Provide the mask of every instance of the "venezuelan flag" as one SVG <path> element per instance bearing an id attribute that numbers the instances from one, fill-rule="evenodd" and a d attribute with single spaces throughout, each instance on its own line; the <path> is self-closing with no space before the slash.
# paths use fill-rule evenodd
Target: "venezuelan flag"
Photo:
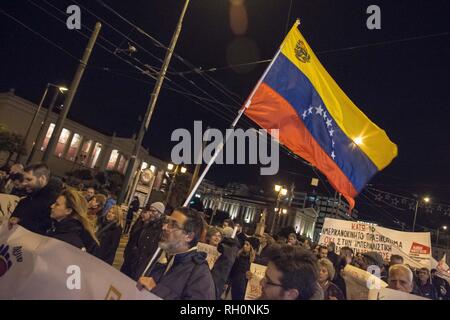
<path id="1" fill-rule="evenodd" d="M 341 89 L 321 64 L 298 29 L 299 21 L 297 21 L 288 34 L 271 64 L 244 107 L 246 115 L 264 129 L 279 129 L 279 142 L 296 154 L 308 161 L 325 175 L 332 186 L 346 198 L 352 209 L 355 203 L 354 199 L 374 174 L 386 167 L 397 156 L 397 147 L 379 127 L 368 119 Z"/>

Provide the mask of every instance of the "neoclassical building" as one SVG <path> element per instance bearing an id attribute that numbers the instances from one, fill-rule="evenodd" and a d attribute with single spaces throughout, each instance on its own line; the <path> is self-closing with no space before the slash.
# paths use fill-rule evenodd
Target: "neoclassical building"
<path id="1" fill-rule="evenodd" d="M 70 119 L 66 119 L 54 153 L 47 162 L 53 173 L 59 176 L 63 176 L 67 173 L 76 169 L 86 168 L 95 171 L 112 170 L 125 173 L 135 140 L 134 138 L 127 138 L 105 135 Z M 6 126 L 8 130 L 25 136 L 38 107 L 35 103 L 22 98 L 11 92 L 0 93 L 0 123 Z M 37 145 L 30 163 L 41 161 L 43 154 L 52 135 L 58 117 L 57 113 L 51 112 L 45 122 L 44 120 L 48 109 L 41 108 L 31 128 L 25 145 L 27 153 L 21 160 L 24 162 L 31 150 L 34 140 Z M 141 146 L 138 162 L 138 166 L 141 170 L 148 169 L 146 173 L 151 173 L 152 177 L 145 176 L 152 183 L 138 183 L 135 175 L 134 187 L 143 201 L 151 189 L 158 189 L 163 181 L 167 163 L 150 155 L 148 151 Z M 4 163 L 7 155 L 0 153 L 0 163 Z M 40 130 L 42 135 L 37 137 Z"/>

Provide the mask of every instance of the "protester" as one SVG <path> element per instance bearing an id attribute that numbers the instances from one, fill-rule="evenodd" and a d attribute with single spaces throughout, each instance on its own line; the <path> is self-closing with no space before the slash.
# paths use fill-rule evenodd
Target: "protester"
<path id="1" fill-rule="evenodd" d="M 164 214 L 165 207 L 163 203 L 159 202 L 156 202 L 146 206 L 142 211 L 140 217 L 136 222 L 131 229 L 129 240 L 124 252 L 124 261 L 121 270 L 123 273 L 136 280 L 141 276 L 147 264 L 150 260 L 158 247 L 158 244 L 161 236 L 164 219 Z"/>
<path id="2" fill-rule="evenodd" d="M 87 187 L 87 190 L 85 194 L 85 197 L 88 203 L 89 203 L 96 193 L 95 194 L 95 189 L 93 187 L 89 187 L 88 189 Z"/>
<path id="3" fill-rule="evenodd" d="M 116 251 L 120 242 L 120 238 L 122 233 L 123 223 L 123 214 L 122 210 L 120 206 L 114 205 L 108 212 L 105 218 L 105 222 L 101 228 L 97 232 L 97 237 L 100 244 L 99 249 L 96 256 L 112 266 L 115 257 Z"/>
<path id="4" fill-rule="evenodd" d="M 335 269 L 331 261 L 327 258 L 323 258 L 318 261 L 319 273 L 319 277 L 318 281 L 324 293 L 324 300 L 346 300 L 341 290 L 332 281 L 335 277 Z"/>
<path id="5" fill-rule="evenodd" d="M 290 233 L 288 236 L 287 240 L 287 244 L 289 245 L 293 245 L 294 246 L 299 245 L 299 242 L 295 233 Z"/>
<path id="6" fill-rule="evenodd" d="M 305 240 L 304 238 L 303 244 L 303 248 L 308 250 L 312 250 L 310 249 L 314 246 L 313 245 L 311 241 L 311 239 L 307 238 Z"/>
<path id="7" fill-rule="evenodd" d="M 234 228 L 234 225 L 231 219 L 226 219 L 223 221 L 222 228 L 224 228 L 229 227 Z"/>
<path id="8" fill-rule="evenodd" d="M 319 259 L 326 258 L 327 258 L 328 254 L 328 248 L 325 246 L 320 246 L 319 249 L 318 253 L 318 257 Z"/>
<path id="9" fill-rule="evenodd" d="M 116 205 L 117 202 L 116 197 L 111 190 L 107 189 L 106 191 L 105 189 L 107 199 L 106 200 L 103 209 L 101 217 L 102 220 L 106 215 L 106 214 L 112 206 Z"/>
<path id="10" fill-rule="evenodd" d="M 348 262 L 349 261 L 348 257 L 343 259 L 341 258 L 336 269 L 336 273 L 334 279 L 332 280 L 335 285 L 340 289 L 343 294 L 344 297 L 348 296 L 347 295 L 347 291 L 346 284 L 344 278 L 344 270 L 347 264 L 351 264 L 352 261 Z"/>
<path id="11" fill-rule="evenodd" d="M 339 256 L 342 261 L 343 258 L 346 262 L 346 264 L 351 264 L 353 260 L 354 253 L 353 250 L 349 247 L 345 246 L 340 249 L 340 254 Z"/>
<path id="12" fill-rule="evenodd" d="M 52 227 L 47 231 L 47 235 L 70 244 L 90 253 L 95 253 L 98 243 L 98 241 L 94 233 L 92 225 L 87 216 L 87 203 L 84 197 L 77 191 L 73 189 L 67 189 L 60 194 L 51 208 Z"/>
<path id="13" fill-rule="evenodd" d="M 50 207 L 55 201 L 57 196 L 50 186 L 48 186 L 50 177 L 50 170 L 46 164 L 33 164 L 24 169 L 24 177 L 23 186 L 28 195 L 20 201 L 11 216 L 9 223 L 10 227 L 15 224 L 18 224 L 30 231 L 43 235 L 45 235 L 47 230 L 51 227 L 52 223 L 50 216 Z"/>
<path id="14" fill-rule="evenodd" d="M 240 245 L 239 241 L 235 238 L 231 238 L 232 232 L 233 234 L 233 229 L 229 228 L 225 228 L 223 240 L 219 244 L 217 248 L 218 252 L 221 254 L 215 263 L 211 270 L 211 274 L 215 285 L 216 293 L 216 298 L 220 299 L 223 293 L 228 287 L 226 284 L 229 278 L 230 273 L 240 249 Z"/>
<path id="15" fill-rule="evenodd" d="M 413 290 L 413 274 L 411 270 L 406 266 L 402 264 L 395 264 L 390 266 L 389 271 L 388 284 L 388 288 L 395 290 L 401 291 L 407 293 L 411 293 Z"/>
<path id="16" fill-rule="evenodd" d="M 428 269 L 426 268 L 420 268 L 417 272 L 418 279 L 417 283 L 418 291 L 419 295 L 426 298 L 434 300 L 438 300 L 438 294 L 435 287 L 434 286 L 431 282 L 430 273 Z"/>
<path id="17" fill-rule="evenodd" d="M 222 240 L 222 233 L 220 229 L 215 227 L 209 227 L 206 236 L 206 243 L 215 247 L 217 247 Z"/>
<path id="18" fill-rule="evenodd" d="M 3 178 L 0 184 L 0 193 L 3 193 L 17 196 L 18 197 L 23 197 L 27 195 L 27 193 L 24 188 L 23 184 L 24 180 L 24 167 L 20 164 L 14 164 L 9 170 Z"/>
<path id="19" fill-rule="evenodd" d="M 255 263 L 263 265 L 267 266 L 268 262 L 270 253 L 270 247 L 274 245 L 275 241 L 269 234 L 265 233 L 264 233 L 262 237 L 260 237 L 260 244 L 255 261 Z"/>
<path id="20" fill-rule="evenodd" d="M 437 270 L 432 268 L 431 273 L 431 280 L 437 292 L 439 301 L 440 300 L 448 300 L 448 299 L 450 295 L 450 286 L 448 282 L 444 279 L 438 276 L 437 275 Z"/>
<path id="21" fill-rule="evenodd" d="M 335 249 L 335 244 L 334 242 L 330 242 L 327 247 L 328 251 L 327 258 L 332 262 L 335 267 L 338 265 L 339 261 L 339 256 L 336 254 Z"/>
<path id="22" fill-rule="evenodd" d="M 403 264 L 404 262 L 404 261 L 403 257 L 399 255 L 394 254 L 390 256 L 389 266 L 391 266 L 399 264 Z"/>
<path id="23" fill-rule="evenodd" d="M 233 236 L 234 229 L 230 227 L 224 227 L 222 230 L 223 237 L 226 238 L 231 238 L 232 234 Z"/>
<path id="24" fill-rule="evenodd" d="M 1 171 L 2 173 L 0 184 L 0 193 L 13 194 L 13 190 L 17 187 L 21 188 L 21 182 L 23 182 L 23 178 L 24 168 L 22 164 L 15 164 L 10 167 L 1 168 L 6 170 L 5 171 Z"/>
<path id="25" fill-rule="evenodd" d="M 174 210 L 164 223 L 162 237 L 159 245 L 167 255 L 167 261 L 160 259 L 148 273 L 149 275 L 139 279 L 139 285 L 166 300 L 212 300 L 216 299 L 216 293 L 213 280 L 206 258 L 206 253 L 197 251 L 196 247 L 203 228 L 203 222 L 197 211 L 193 209 L 185 207 L 181 207 Z"/>
<path id="26" fill-rule="evenodd" d="M 101 214 L 104 205 L 106 201 L 106 197 L 104 195 L 100 194 L 95 194 L 89 202 L 88 205 L 88 216 L 92 223 L 96 224 L 97 220 L 97 219 Z"/>
<path id="27" fill-rule="evenodd" d="M 254 262 L 256 254 L 255 249 L 256 251 L 257 246 L 256 241 L 253 241 L 254 238 L 249 238 L 243 242 L 244 244 L 238 254 L 232 269 L 230 273 L 230 280 L 231 292 L 232 300 L 244 300 L 247 283 L 247 278 L 246 274 L 250 269 L 250 264 Z"/>
<path id="28" fill-rule="evenodd" d="M 314 245 L 312 251 L 315 256 L 319 258 L 319 250 L 321 246 L 319 244 L 315 244 L 317 245 Z"/>
<path id="29" fill-rule="evenodd" d="M 318 273 L 317 259 L 311 252 L 297 246 L 283 245 L 273 252 L 267 267 L 265 277 L 261 280 L 262 290 L 261 300 L 316 300 L 314 299 L 323 300 L 323 292 L 318 283 Z"/>
<path id="30" fill-rule="evenodd" d="M 130 203 L 128 211 L 126 217 L 126 223 L 124 231 L 124 234 L 128 234 L 130 230 L 131 224 L 135 213 L 139 210 L 140 206 L 139 198 L 136 196 L 134 196 L 133 201 Z"/>

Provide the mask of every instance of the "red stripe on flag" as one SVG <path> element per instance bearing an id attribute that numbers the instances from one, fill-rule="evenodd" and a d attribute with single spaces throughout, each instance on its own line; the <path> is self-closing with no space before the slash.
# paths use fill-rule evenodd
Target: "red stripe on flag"
<path id="1" fill-rule="evenodd" d="M 345 197 L 352 209 L 355 203 L 354 198 L 357 194 L 357 192 L 350 181 L 328 154 L 323 150 L 308 130 L 293 107 L 281 96 L 269 86 L 263 82 L 257 90 L 248 109 L 246 109 L 245 114 L 260 126 L 265 129 L 279 129 L 279 138 L 280 142 L 294 153 L 303 158 L 312 164 L 325 174 L 332 186 Z"/>

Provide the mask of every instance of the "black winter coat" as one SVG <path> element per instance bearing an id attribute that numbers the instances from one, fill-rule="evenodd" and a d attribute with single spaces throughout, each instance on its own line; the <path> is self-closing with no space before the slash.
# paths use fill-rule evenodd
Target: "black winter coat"
<path id="1" fill-rule="evenodd" d="M 132 220 L 133 218 L 134 213 L 138 211 L 139 210 L 140 204 L 139 200 L 133 200 L 130 204 L 127 214 L 126 219 L 128 220 Z"/>
<path id="2" fill-rule="evenodd" d="M 73 218 L 66 218 L 60 221 L 53 221 L 53 226 L 46 232 L 47 236 L 63 241 L 81 249 L 84 248 L 88 252 L 93 254 L 96 250 L 97 246 L 95 242 L 90 235 L 84 228 L 82 224 L 77 220 Z"/>
<path id="3" fill-rule="evenodd" d="M 43 235 L 46 235 L 46 231 L 52 226 L 52 221 L 50 217 L 51 209 L 51 205 L 56 201 L 57 193 L 49 186 L 45 186 L 45 187 L 35 192 L 20 200 L 11 217 L 16 217 L 20 219 L 19 224 L 30 231 Z"/>
<path id="4" fill-rule="evenodd" d="M 220 298 L 223 292 L 224 287 L 229 277 L 229 275 L 234 264 L 240 247 L 240 242 L 236 239 L 228 238 L 224 238 L 219 244 L 217 248 L 221 255 L 217 260 L 214 265 L 211 271 L 212 276 L 215 284 L 216 289 L 216 293 L 217 299 L 221 299 Z"/>
<path id="5" fill-rule="evenodd" d="M 230 281 L 232 297 L 232 300 L 244 300 L 247 283 L 248 281 L 246 277 L 246 272 L 250 270 L 250 266 L 251 264 L 250 260 L 250 256 L 240 255 L 236 259 L 232 269 L 230 273 Z"/>
<path id="6" fill-rule="evenodd" d="M 439 299 L 438 298 L 438 293 L 436 289 L 433 284 L 429 283 L 431 282 L 429 281 L 424 285 L 420 283 L 420 280 L 417 284 L 418 292 L 420 296 L 430 299 L 435 300 Z"/>
<path id="7" fill-rule="evenodd" d="M 194 251 L 178 254 L 174 257 L 174 261 L 171 268 L 164 274 L 167 265 L 157 263 L 150 273 L 150 277 L 154 279 L 157 284 L 152 290 L 153 293 L 165 300 L 216 300 L 214 283 L 211 274 L 206 258 L 206 253 Z"/>
<path id="8" fill-rule="evenodd" d="M 113 222 L 106 225 L 101 229 L 97 233 L 97 237 L 100 243 L 100 245 L 96 255 L 100 259 L 111 265 L 112 265 L 114 260 L 117 249 L 120 242 L 120 238 L 122 233 L 122 227 Z"/>
<path id="9" fill-rule="evenodd" d="M 133 226 L 130 232 L 130 238 L 124 252 L 124 262 L 122 266 L 121 271 L 135 280 L 138 280 L 142 273 L 158 247 L 158 246 L 162 231 L 162 219 L 145 223 L 139 219 Z"/>

